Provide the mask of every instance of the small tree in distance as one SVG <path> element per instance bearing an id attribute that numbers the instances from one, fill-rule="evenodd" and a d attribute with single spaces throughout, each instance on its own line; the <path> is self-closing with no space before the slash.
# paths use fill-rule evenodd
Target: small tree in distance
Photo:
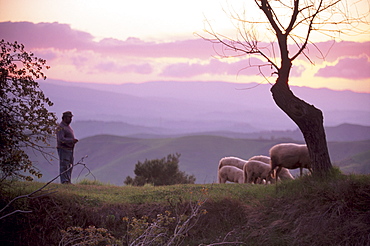
<path id="1" fill-rule="evenodd" d="M 311 42 L 312 32 L 322 33 L 333 39 L 335 34 L 341 34 L 345 32 L 362 32 L 359 28 L 369 14 L 367 10 L 362 17 L 359 11 L 353 13 L 358 14 L 354 19 L 349 9 L 362 1 L 357 1 L 352 5 L 345 0 L 246 0 L 247 3 L 256 5 L 254 11 L 260 11 L 262 19 L 255 20 L 249 4 L 241 14 L 231 10 L 231 19 L 235 21 L 235 26 L 237 33 L 236 38 L 231 38 L 216 32 L 210 24 L 206 33 L 212 37 L 202 37 L 215 44 L 221 44 L 222 50 L 219 54 L 222 58 L 233 57 L 240 57 L 245 55 L 262 57 L 266 63 L 262 64 L 246 64 L 246 67 L 256 66 L 260 68 L 267 66 L 272 69 L 277 78 L 271 89 L 273 99 L 279 108 L 285 112 L 298 126 L 303 135 L 308 148 L 314 174 L 320 176 L 325 176 L 332 167 L 327 145 L 326 136 L 323 124 L 323 115 L 321 110 L 307 103 L 294 95 L 289 86 L 289 79 L 293 61 L 300 56 L 305 56 L 311 63 L 308 52 L 308 46 Z"/>
<path id="2" fill-rule="evenodd" d="M 0 104 L 1 108 L 0 113 L 0 182 L 8 177 L 15 177 L 29 180 L 33 178 L 26 173 L 39 177 L 41 176 L 41 172 L 34 167 L 25 151 L 27 147 L 47 155 L 45 148 L 48 144 L 48 138 L 52 135 L 56 125 L 56 116 L 52 113 L 48 111 L 47 106 L 52 106 L 53 104 L 44 94 L 40 89 L 38 84 L 34 79 L 47 79 L 42 69 L 49 68 L 46 64 L 46 60 L 35 57 L 32 53 L 24 51 L 24 46 L 16 42 L 12 43 L 1 40 L 0 43 Z"/>
<path id="3" fill-rule="evenodd" d="M 155 186 L 167 185 L 182 184 L 194 184 L 196 179 L 195 179 L 194 175 L 190 175 L 190 176 L 179 170 L 179 160 L 180 154 L 176 153 L 177 154 L 169 154 L 166 158 L 150 160 L 145 160 L 143 163 L 139 161 L 135 166 L 134 172 L 136 176 L 133 178 L 127 176 L 124 182 L 127 185 L 142 186 L 146 184 L 151 184 Z"/>

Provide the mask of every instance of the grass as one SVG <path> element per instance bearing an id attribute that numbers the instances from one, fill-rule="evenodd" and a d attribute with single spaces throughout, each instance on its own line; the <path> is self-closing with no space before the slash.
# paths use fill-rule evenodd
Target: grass
<path id="1" fill-rule="evenodd" d="M 55 192 L 42 197 L 19 201 L 12 208 L 31 209 L 33 213 L 25 214 L 16 214 L 5 219 L 0 226 L 0 245 L 6 245 L 10 242 L 17 245 L 56 245 L 61 238 L 61 230 L 66 230 L 68 226 L 105 228 L 125 246 L 129 226 L 122 218 L 135 218 L 136 222 L 143 218 L 155 219 L 160 214 L 166 214 L 168 210 L 174 215 L 182 215 L 189 214 L 199 201 L 207 199 L 205 203 L 199 203 L 206 212 L 200 215 L 194 226 L 187 233 L 182 245 L 195 245 L 228 242 L 234 242 L 232 245 L 240 245 L 235 242 L 244 242 L 248 245 L 366 245 L 370 238 L 370 175 L 343 175 L 335 172 L 331 177 L 325 180 L 320 180 L 313 177 L 305 177 L 276 185 L 225 184 L 179 185 L 156 187 L 150 185 L 142 187 L 125 186 L 121 187 L 94 181 L 83 181 L 75 185 L 67 185 L 51 184 L 48 192 Z M 3 188 L 1 206 L 12 197 L 30 192 L 42 186 L 44 183 L 16 182 L 11 187 Z"/>
<path id="2" fill-rule="evenodd" d="M 167 203 L 169 199 L 188 201 L 197 199 L 203 189 L 207 189 L 207 195 L 210 200 L 217 201 L 224 199 L 236 199 L 245 202 L 251 200 L 247 197 L 263 197 L 268 194 L 272 194 L 275 190 L 273 186 L 265 186 L 245 184 L 188 184 L 165 186 L 156 186 L 146 185 L 142 187 L 132 186 L 116 186 L 108 184 L 104 184 L 98 181 L 92 181 L 84 180 L 77 184 L 73 185 L 50 184 L 48 187 L 51 192 L 57 192 L 53 196 L 62 196 L 66 195 L 88 200 L 94 200 L 99 203 L 110 204 L 120 204 L 125 203 L 132 204 L 155 203 Z M 43 186 L 45 183 L 31 182 L 18 182 L 14 184 L 19 193 L 29 193 Z"/>

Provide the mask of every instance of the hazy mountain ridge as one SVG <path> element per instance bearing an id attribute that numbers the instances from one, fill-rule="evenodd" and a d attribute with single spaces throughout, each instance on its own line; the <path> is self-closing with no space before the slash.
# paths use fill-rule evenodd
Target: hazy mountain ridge
<path id="1" fill-rule="evenodd" d="M 222 131 L 215 131 L 193 132 L 179 133 L 176 131 L 170 131 L 167 129 L 155 127 L 148 127 L 128 124 L 121 122 L 89 121 L 78 121 L 72 123 L 76 135 L 80 138 L 84 138 L 99 135 L 110 134 L 108 135 L 124 136 L 138 138 L 164 138 L 197 135 L 207 135 L 228 137 L 233 138 L 256 139 L 289 139 L 297 141 L 303 141 L 302 133 L 297 128 L 296 130 L 276 131 L 258 131 L 248 124 L 240 125 L 246 129 L 250 129 L 250 132 Z M 350 124 L 340 124 L 342 125 L 331 127 L 325 127 L 327 140 L 330 141 L 358 141 L 370 139 L 370 126 L 365 126 Z"/>
<path id="2" fill-rule="evenodd" d="M 150 82 L 139 84 L 130 84 L 112 85 L 76 83 L 57 81 L 41 82 L 41 87 L 45 93 L 56 105 L 51 108 L 59 117 L 64 110 L 72 110 L 75 115 L 75 121 L 82 121 L 91 120 L 124 122 L 128 124 L 161 129 L 168 132 L 181 134 L 194 132 L 219 131 L 232 131 L 244 133 L 277 130 L 293 130 L 297 127 L 274 103 L 269 90 L 270 85 L 243 84 L 220 82 Z M 325 126 L 332 126 L 347 123 L 363 125 L 370 125 L 370 98 L 370 94 L 347 91 L 334 91 L 326 89 L 314 89 L 302 87 L 291 87 L 297 96 L 323 110 Z"/>
<path id="3" fill-rule="evenodd" d="M 206 82 L 202 81 L 195 82 L 195 81 L 184 82 L 176 81 L 154 81 L 142 83 L 108 84 L 86 83 L 68 82 L 51 80 L 47 83 L 58 85 L 79 87 L 102 91 L 120 93 L 146 98 L 159 97 L 215 102 L 228 102 L 232 99 L 237 104 L 256 106 L 264 109 L 266 97 L 273 103 L 270 91 L 271 85 L 252 83 L 238 83 L 215 81 Z M 324 88 L 314 89 L 315 88 L 291 86 L 292 91 L 299 97 L 309 103 L 326 110 L 334 110 L 340 107 L 344 110 L 351 110 L 361 105 L 367 105 L 370 101 L 370 93 L 360 93 L 347 90 L 343 91 L 337 91 Z M 337 100 L 326 100 L 329 98 L 337 98 Z"/>

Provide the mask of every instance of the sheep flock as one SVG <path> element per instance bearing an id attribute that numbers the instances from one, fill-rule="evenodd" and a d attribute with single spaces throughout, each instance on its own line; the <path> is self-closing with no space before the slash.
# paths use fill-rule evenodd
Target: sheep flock
<path id="1" fill-rule="evenodd" d="M 288 143 L 280 143 L 282 144 L 277 144 L 271 147 L 269 151 L 269 156 L 260 155 L 251 157 L 247 160 L 231 156 L 220 159 L 218 166 L 218 183 L 224 183 L 228 182 L 239 183 L 266 184 L 275 183 L 281 180 L 293 180 L 294 178 L 288 169 L 293 169 L 300 168 L 300 176 L 302 176 L 303 168 L 308 169 L 312 174 L 312 169 L 308 150 L 306 145 L 302 144 Z"/>

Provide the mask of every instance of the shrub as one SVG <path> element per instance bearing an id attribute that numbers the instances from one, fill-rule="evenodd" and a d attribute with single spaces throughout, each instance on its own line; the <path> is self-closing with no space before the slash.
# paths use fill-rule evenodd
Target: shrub
<path id="1" fill-rule="evenodd" d="M 168 155 L 167 158 L 158 159 L 152 160 L 145 160 L 143 164 L 140 161 L 136 164 L 134 172 L 136 176 L 134 179 L 128 176 L 124 182 L 127 186 L 128 185 L 142 186 L 146 184 L 151 184 L 155 186 L 163 185 L 184 184 L 194 184 L 196 179 L 194 175 L 190 175 L 190 176 L 179 170 L 179 160 L 180 154 L 177 153 L 172 155 Z"/>

